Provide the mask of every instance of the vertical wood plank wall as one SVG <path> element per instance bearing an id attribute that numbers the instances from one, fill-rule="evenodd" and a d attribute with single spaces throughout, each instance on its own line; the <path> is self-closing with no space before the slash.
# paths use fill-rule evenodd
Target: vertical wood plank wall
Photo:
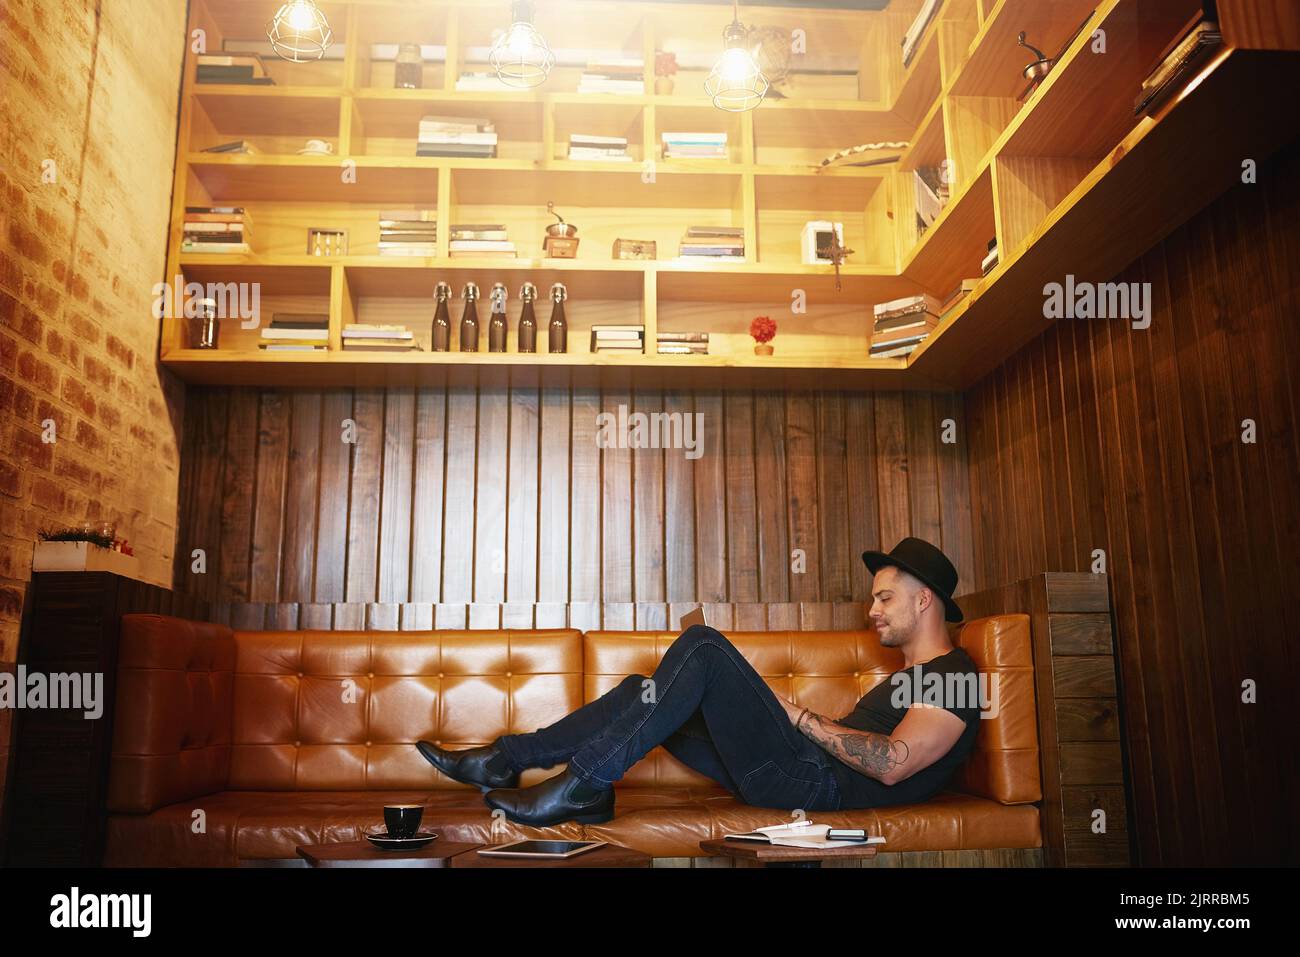
<path id="1" fill-rule="evenodd" d="M 968 588 L 972 565 L 969 488 L 964 449 L 940 438 L 945 418 L 965 434 L 960 395 L 936 393 L 781 393 L 523 388 L 450 387 L 313 391 L 191 389 L 185 421 L 176 585 L 215 602 L 328 604 L 569 605 L 595 609 L 583 627 L 664 628 L 668 609 L 677 604 L 851 602 L 868 599 L 869 581 L 859 555 L 866 548 L 890 548 L 909 533 L 928 538 L 951 554 Z M 689 459 L 681 448 L 599 448 L 597 413 L 617 413 L 621 404 L 635 411 L 701 415 L 701 455 Z M 792 571 L 791 552 L 798 547 L 807 555 L 804 571 Z M 343 420 L 355 422 L 356 444 L 341 441 Z M 206 574 L 192 573 L 194 549 L 204 550 Z"/>
<path id="2" fill-rule="evenodd" d="M 1260 167 L 1258 184 L 1236 186 L 1128 268 L 1116 281 L 1152 283 L 1153 309 L 1150 329 L 1134 330 L 1124 320 L 1063 320 L 964 395 L 969 424 L 976 588 L 992 587 L 1043 570 L 1090 571 L 1093 549 L 1103 549 L 1111 585 L 1139 864 L 1169 865 L 1300 862 L 1295 809 L 1300 806 L 1295 641 L 1300 632 L 1300 464 L 1295 427 L 1300 393 L 1300 149 L 1294 145 Z M 1245 681 L 1256 682 L 1258 704 L 1242 703 Z M 1245 419 L 1255 422 L 1256 442 L 1242 442 Z"/>

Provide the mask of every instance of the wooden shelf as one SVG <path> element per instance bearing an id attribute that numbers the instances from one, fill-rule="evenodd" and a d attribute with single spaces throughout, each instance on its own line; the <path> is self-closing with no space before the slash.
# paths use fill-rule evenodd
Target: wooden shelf
<path id="1" fill-rule="evenodd" d="M 448 381 L 456 376 L 774 388 L 963 388 L 1043 330 L 1042 286 L 1067 275 L 1105 281 L 1238 178 L 1241 157 L 1261 158 L 1299 131 L 1293 118 L 1270 107 L 1262 91 L 1295 89 L 1300 35 L 1257 28 L 1284 19 L 1283 0 L 1224 0 L 1237 34 L 1272 52 L 1225 47 L 1177 97 L 1149 118 L 1131 114 L 1136 88 L 1200 0 L 944 0 L 905 69 L 896 40 L 921 4 L 905 0 L 882 12 L 801 10 L 813 47 L 857 58 L 856 78 L 797 71 L 787 99 L 770 98 L 751 114 L 722 114 L 697 92 L 704 74 L 683 69 L 674 94 L 621 96 L 573 93 L 580 69 L 558 67 L 544 91 L 461 92 L 453 89 L 469 48 L 485 45 L 501 16 L 478 4 L 427 0 L 416 8 L 395 0 L 355 0 L 322 5 L 339 35 L 355 40 L 344 59 L 305 66 L 273 62 L 276 87 L 196 85 L 191 57 L 183 91 L 168 273 L 192 281 L 260 283 L 271 309 L 329 311 L 335 346 L 344 321 L 428 322 L 434 283 L 507 282 L 514 300 L 519 284 L 564 282 L 571 290 L 571 352 L 564 356 L 503 354 L 267 353 L 257 351 L 257 331 L 237 330 L 216 353 L 185 349 L 179 320 L 164 321 L 162 360 L 188 382 L 307 385 Z M 690 13 L 651 3 L 630 17 L 590 0 L 555 0 L 541 15 L 564 40 L 652 58 L 656 49 L 713 49 L 730 5 L 694 5 Z M 909 359 L 873 361 L 865 356 L 871 304 L 924 290 L 939 296 L 975 276 L 992 237 L 998 240 L 1000 264 Z M 650 342 L 658 329 L 710 329 L 717 353 L 709 356 L 589 355 L 585 329 L 600 321 L 642 321 Z M 256 255 L 226 256 L 180 254 L 183 207 L 210 203 L 250 206 Z M 501 138 L 495 160 L 414 157 L 419 119 L 428 113 L 491 117 Z M 393 207 L 437 210 L 439 257 L 377 257 L 377 211 Z M 446 46 L 446 62 L 425 64 L 426 90 L 391 90 L 391 64 L 369 61 L 370 44 L 403 38 Z M 450 259 L 445 226 L 458 222 L 505 222 L 521 253 L 518 259 Z M 686 225 L 744 226 L 745 263 L 682 262 L 673 256 Z M 208 31 L 211 50 L 226 36 L 258 36 L 263 9 L 246 0 L 192 0 L 192 23 Z M 914 235 L 912 169 L 945 161 L 954 175 L 951 201 L 919 241 Z M 801 264 L 798 235 L 804 221 L 842 220 L 852 254 L 836 281 L 833 267 Z M 671 130 L 728 132 L 727 160 L 663 160 L 659 135 Z M 819 159 L 849 144 L 910 140 L 897 164 L 816 171 Z M 568 161 L 566 140 L 574 132 L 627 136 L 634 163 Z M 579 259 L 539 258 L 547 199 L 579 227 Z M 1052 55 L 1091 16 L 1039 88 L 1018 103 L 1030 54 L 1016 45 L 1016 33 Z M 348 228 L 353 255 L 324 260 L 302 254 L 308 225 Z M 781 319 L 774 358 L 749 356 L 745 330 L 755 309 Z M 652 239 L 660 247 L 657 261 L 611 261 L 613 238 Z M 255 142 L 255 156 L 196 151 L 239 136 Z M 331 141 L 339 155 L 307 158 L 294 153 L 307 136 Z M 763 8 L 745 22 L 789 26 L 788 11 Z M 1091 51 L 1096 28 L 1106 31 L 1106 53 Z M 787 312 L 797 297 L 807 301 L 808 315 Z"/>
<path id="2" fill-rule="evenodd" d="M 1248 95 L 1248 91 L 1294 89 L 1300 73 L 1300 53 L 1224 49 L 1183 90 L 1152 117 L 1146 117 L 1065 196 L 1024 244 L 1003 261 L 978 292 L 969 297 L 909 359 L 909 370 L 957 388 L 968 387 L 1054 322 L 1043 316 L 1044 281 L 1064 282 L 1067 272 L 1079 281 L 1106 282 L 1144 251 L 1160 241 L 1190 215 L 1240 179 L 1242 157 L 1264 157 L 1297 135 L 1296 123 L 1281 123 L 1269 99 Z"/>

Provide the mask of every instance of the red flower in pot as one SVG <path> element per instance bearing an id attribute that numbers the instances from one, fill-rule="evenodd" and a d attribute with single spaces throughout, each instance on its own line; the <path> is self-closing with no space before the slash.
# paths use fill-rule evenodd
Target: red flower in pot
<path id="1" fill-rule="evenodd" d="M 758 316 L 753 319 L 750 326 L 749 333 L 756 343 L 754 350 L 756 355 L 773 355 L 774 347 L 769 344 L 776 334 L 777 328 L 776 322 L 767 316 Z"/>

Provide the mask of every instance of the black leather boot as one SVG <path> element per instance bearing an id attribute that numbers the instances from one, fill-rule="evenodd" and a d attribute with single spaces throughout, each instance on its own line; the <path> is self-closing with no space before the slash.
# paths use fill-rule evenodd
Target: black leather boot
<path id="1" fill-rule="evenodd" d="M 512 822 L 537 827 L 546 827 L 570 820 L 586 824 L 605 823 L 613 818 L 615 799 L 613 788 L 600 791 L 593 797 L 583 800 L 574 799 L 573 792 L 577 785 L 588 786 L 566 768 L 562 773 L 529 788 L 517 789 L 496 789 L 485 794 L 484 800 L 489 807 L 502 809 Z"/>
<path id="2" fill-rule="evenodd" d="M 477 786 L 484 792 L 496 788 L 516 788 L 519 782 L 519 773 L 508 769 L 503 773 L 495 773 L 487 767 L 487 762 L 502 752 L 492 745 L 453 751 L 443 749 L 429 741 L 421 740 L 416 745 L 418 751 L 427 761 L 444 774 L 456 781 Z M 493 762 L 498 765 L 504 762 Z"/>

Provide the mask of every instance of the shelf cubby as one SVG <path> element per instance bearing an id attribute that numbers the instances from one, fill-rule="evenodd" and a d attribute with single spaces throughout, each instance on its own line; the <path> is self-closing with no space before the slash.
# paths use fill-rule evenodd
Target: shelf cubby
<path id="1" fill-rule="evenodd" d="M 1212 195 L 1243 157 L 1260 155 L 1295 128 L 1268 111 L 1257 91 L 1294 88 L 1298 42 L 1259 26 L 1279 21 L 1284 0 L 1219 0 L 1226 44 L 1175 97 L 1141 119 L 1131 113 L 1136 89 L 1200 0 L 943 0 L 906 66 L 898 45 L 923 0 L 893 0 L 885 10 L 755 8 L 741 12 L 746 24 L 803 30 L 808 59 L 791 50 L 789 73 L 755 112 L 737 115 L 715 109 L 701 87 L 733 11 L 724 3 L 612 5 L 594 0 L 554 0 L 538 7 L 538 28 L 550 39 L 560 64 L 539 89 L 455 90 L 462 70 L 483 68 L 487 46 L 508 21 L 508 5 L 445 0 L 343 0 L 322 4 L 339 43 L 321 63 L 293 64 L 267 59 L 275 86 L 196 85 L 193 55 L 185 63 L 167 274 L 205 282 L 261 282 L 263 309 L 329 310 L 334 349 L 327 353 L 264 353 L 247 329 L 223 334 L 221 350 L 189 350 L 181 320 L 165 321 L 162 360 L 189 381 L 287 385 L 435 382 L 461 372 L 502 382 L 520 374 L 558 383 L 607 381 L 765 388 L 898 388 L 967 385 L 1043 327 L 1040 315 L 1023 303 L 1064 272 L 1111 275 Z M 508 284 L 514 330 L 521 282 L 569 287 L 570 354 L 342 353 L 338 334 L 345 322 L 401 322 L 426 335 L 438 281 L 479 284 L 484 329 L 491 283 Z M 871 304 L 924 290 L 940 297 L 979 273 L 988 240 L 998 238 L 1000 263 L 908 359 L 870 360 L 865 349 Z M 253 254 L 226 256 L 180 253 L 185 205 L 245 205 L 253 221 Z M 497 158 L 416 157 L 418 123 L 430 114 L 489 118 L 500 135 Z M 191 0 L 191 24 L 215 52 L 226 38 L 257 40 L 271 12 L 260 0 Z M 436 256 L 411 258 L 377 256 L 378 212 L 391 208 L 437 210 Z M 744 227 L 747 259 L 736 263 L 678 260 L 678 242 L 690 224 Z M 576 93 L 583 67 L 604 54 L 644 59 L 644 91 L 628 96 Z M 447 226 L 469 222 L 505 222 L 519 258 L 451 258 Z M 850 255 L 840 268 L 800 262 L 799 232 L 809 220 L 843 221 Z M 949 162 L 951 198 L 929 230 L 916 236 L 913 170 Z M 588 354 L 584 332 L 599 320 L 644 322 L 649 354 Z M 717 161 L 661 158 L 662 132 L 726 130 L 727 156 Z M 569 161 L 566 146 L 572 132 L 627 137 L 632 163 Z M 857 143 L 908 140 L 897 163 L 818 170 L 822 158 Z M 393 62 L 372 47 L 417 41 L 428 53 L 419 90 L 393 89 Z M 547 199 L 580 231 L 576 260 L 542 257 Z M 710 356 L 658 356 L 654 332 L 698 329 L 712 333 Z M 305 254 L 308 228 L 347 228 L 350 252 L 326 261 Z M 1015 42 L 1018 31 L 1052 57 L 1074 36 L 1047 77 L 1027 96 L 1023 67 L 1033 56 Z M 780 322 L 774 357 L 754 357 L 747 322 L 762 313 Z M 658 49 L 677 53 L 683 64 L 671 93 L 654 93 L 653 60 Z M 657 261 L 614 261 L 610 250 L 616 238 L 653 240 Z M 233 138 L 251 142 L 253 156 L 200 152 Z M 307 138 L 327 140 L 336 156 L 297 156 Z M 1097 28 L 1107 37 L 1104 55 L 1091 49 Z M 789 311 L 797 290 L 808 312 Z"/>
<path id="2" fill-rule="evenodd" d="M 801 234 L 805 223 L 811 220 L 842 222 L 844 230 L 843 243 L 854 252 L 847 258 L 847 263 L 892 266 L 894 259 L 893 244 L 888 242 L 892 226 L 886 210 L 885 173 L 846 175 L 857 170 L 838 170 L 812 176 L 756 174 L 755 179 L 755 203 L 757 210 L 757 260 L 764 265 L 801 264 Z"/>

